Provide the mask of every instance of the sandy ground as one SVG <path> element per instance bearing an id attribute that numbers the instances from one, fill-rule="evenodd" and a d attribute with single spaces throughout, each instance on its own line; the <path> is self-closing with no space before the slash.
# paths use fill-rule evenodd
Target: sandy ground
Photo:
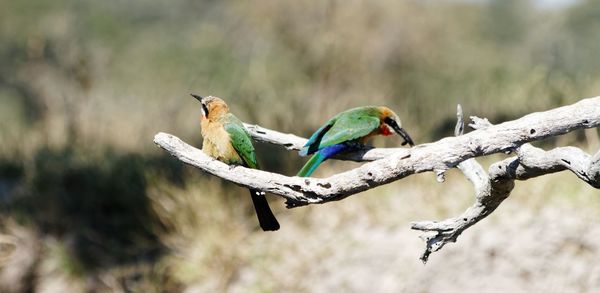
<path id="1" fill-rule="evenodd" d="M 204 279 L 188 288 L 188 292 L 205 292 L 217 289 L 232 292 L 453 292 L 600 292 L 600 200 L 598 191 L 567 177 L 566 184 L 576 184 L 573 190 L 561 190 L 566 174 L 519 183 L 513 195 L 490 217 L 465 232 L 455 244 L 448 245 L 439 252 L 433 254 L 426 266 L 418 259 L 425 245 L 418 237 L 419 233 L 409 229 L 409 221 L 431 219 L 429 207 L 446 216 L 455 215 L 471 203 L 472 194 L 457 194 L 452 188 L 443 184 L 432 185 L 435 195 L 426 195 L 423 187 L 415 187 L 410 183 L 389 186 L 339 202 L 309 208 L 302 212 L 293 211 L 280 217 L 283 229 L 276 233 L 253 233 L 239 242 L 236 247 L 242 251 L 240 258 L 244 260 L 231 276 L 227 287 L 220 287 L 211 279 Z M 400 186 L 401 195 L 380 195 L 394 192 Z M 457 190 L 466 188 L 460 183 Z"/>

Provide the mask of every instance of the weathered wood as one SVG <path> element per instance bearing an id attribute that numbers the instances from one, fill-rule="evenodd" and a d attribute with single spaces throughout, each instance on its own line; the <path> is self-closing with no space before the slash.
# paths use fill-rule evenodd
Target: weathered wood
<path id="1" fill-rule="evenodd" d="M 287 199 L 288 207 L 293 207 L 339 200 L 351 195 L 418 173 L 430 171 L 435 172 L 443 179 L 443 173 L 450 168 L 458 167 L 475 186 L 476 196 L 475 204 L 459 216 L 439 222 L 428 221 L 412 223 L 412 229 L 435 232 L 435 235 L 426 237 L 428 247 L 422 257 L 425 262 L 430 253 L 438 250 L 447 243 L 454 242 L 462 232 L 494 211 L 513 189 L 515 180 L 521 180 L 569 169 L 581 179 L 596 188 L 600 188 L 600 151 L 592 157 L 579 149 L 572 147 L 558 148 L 547 152 L 526 143 L 567 133 L 574 130 L 600 126 L 600 96 L 582 100 L 574 104 L 543 112 L 533 113 L 516 120 L 492 125 L 485 119 L 472 117 L 473 122 L 470 126 L 477 130 L 463 135 L 444 138 L 436 142 L 416 146 L 410 149 L 385 149 L 365 148 L 338 158 L 360 161 L 371 161 L 357 168 L 324 178 L 299 178 L 236 166 L 229 166 L 207 156 L 201 151 L 189 145 L 172 135 L 159 132 L 154 139 L 155 143 L 182 161 L 209 173 L 239 185 L 279 195 Z M 290 134 L 285 134 L 253 125 L 246 124 L 254 139 L 283 146 L 290 150 L 299 150 L 307 139 Z M 488 175 L 473 158 L 501 152 L 505 153 L 517 151 L 517 156 L 503 160 L 490 166 Z M 457 134 L 462 134 L 462 130 L 457 127 Z"/>
<path id="2" fill-rule="evenodd" d="M 426 248 L 421 257 L 422 262 L 426 262 L 431 253 L 439 250 L 447 243 L 455 242 L 461 233 L 493 212 L 510 194 L 514 187 L 514 180 L 523 180 L 564 170 L 570 170 L 581 179 L 596 188 L 600 188 L 598 179 L 594 175 L 596 163 L 583 151 L 574 147 L 557 148 L 547 152 L 526 143 L 517 149 L 518 156 L 506 159 L 491 165 L 489 171 L 489 175 L 485 172 L 482 166 L 473 158 L 462 162 L 457 166 L 473 184 L 475 188 L 475 203 L 460 215 L 440 222 L 430 221 L 415 222 L 411 224 L 412 229 L 435 233 L 420 237 L 426 242 Z M 484 129 L 493 126 L 488 120 L 475 117 L 471 117 L 472 121 L 471 127 L 475 129 Z M 462 111 L 459 104 L 457 116 L 458 120 L 455 133 L 456 136 L 462 135 L 463 124 L 462 117 Z M 596 155 L 600 157 L 600 150 Z"/>

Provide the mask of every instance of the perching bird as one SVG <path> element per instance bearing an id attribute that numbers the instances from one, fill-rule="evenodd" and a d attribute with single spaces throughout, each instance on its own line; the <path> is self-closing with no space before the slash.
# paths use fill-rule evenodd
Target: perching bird
<path id="1" fill-rule="evenodd" d="M 400 135 L 404 140 L 403 145 L 409 144 L 411 146 L 415 145 L 408 134 L 401 126 L 400 120 L 396 114 L 387 107 L 366 106 L 351 109 L 340 113 L 329 120 L 312 135 L 304 146 L 298 153 L 302 156 L 314 154 L 298 173 L 297 176 L 303 177 L 310 176 L 322 162 L 339 153 L 350 149 L 358 143 L 364 144 L 369 138 L 375 135 L 392 135 L 394 132 Z"/>
<path id="2" fill-rule="evenodd" d="M 206 154 L 223 162 L 229 164 L 239 165 L 251 168 L 258 169 L 258 165 L 254 149 L 250 135 L 242 123 L 237 117 L 230 113 L 227 104 L 220 98 L 211 96 L 203 97 L 193 94 L 191 95 L 202 103 L 201 129 L 203 140 L 203 150 Z M 269 206 L 264 193 L 257 190 L 250 189 L 251 196 L 261 228 L 265 231 L 273 231 L 278 230 L 280 226 Z"/>

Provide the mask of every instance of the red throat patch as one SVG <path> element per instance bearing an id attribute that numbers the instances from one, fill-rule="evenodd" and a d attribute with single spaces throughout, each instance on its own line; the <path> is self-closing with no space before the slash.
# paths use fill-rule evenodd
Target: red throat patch
<path id="1" fill-rule="evenodd" d="M 388 136 L 393 134 L 393 133 L 387 125 L 382 123 L 380 126 L 380 133 L 385 136 Z"/>

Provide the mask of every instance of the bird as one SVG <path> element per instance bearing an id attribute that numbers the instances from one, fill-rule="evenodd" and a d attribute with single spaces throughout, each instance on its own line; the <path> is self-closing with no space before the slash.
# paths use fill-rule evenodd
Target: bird
<path id="1" fill-rule="evenodd" d="M 365 144 L 368 139 L 375 135 L 382 135 L 387 136 L 395 133 L 401 136 L 404 140 L 403 145 L 407 145 L 414 146 L 414 142 L 405 130 L 401 127 L 401 123 L 397 114 L 387 107 L 383 106 L 365 106 L 347 110 L 336 115 L 330 119 L 313 134 L 299 152 L 300 157 L 314 154 L 296 175 L 300 177 L 308 177 L 315 171 L 320 164 L 329 158 L 341 152 L 350 150 L 360 144 Z"/>
<path id="2" fill-rule="evenodd" d="M 220 98 L 212 96 L 203 97 L 195 94 L 190 94 L 201 103 L 202 110 L 201 121 L 201 131 L 203 138 L 203 143 L 202 150 L 208 155 L 227 164 L 234 165 L 239 165 L 250 168 L 258 169 L 259 167 L 251 137 L 241 121 L 229 111 L 228 105 Z M 270 208 L 264 192 L 253 189 L 249 189 L 258 220 L 259 224 L 263 231 L 275 231 L 281 227 Z"/>

